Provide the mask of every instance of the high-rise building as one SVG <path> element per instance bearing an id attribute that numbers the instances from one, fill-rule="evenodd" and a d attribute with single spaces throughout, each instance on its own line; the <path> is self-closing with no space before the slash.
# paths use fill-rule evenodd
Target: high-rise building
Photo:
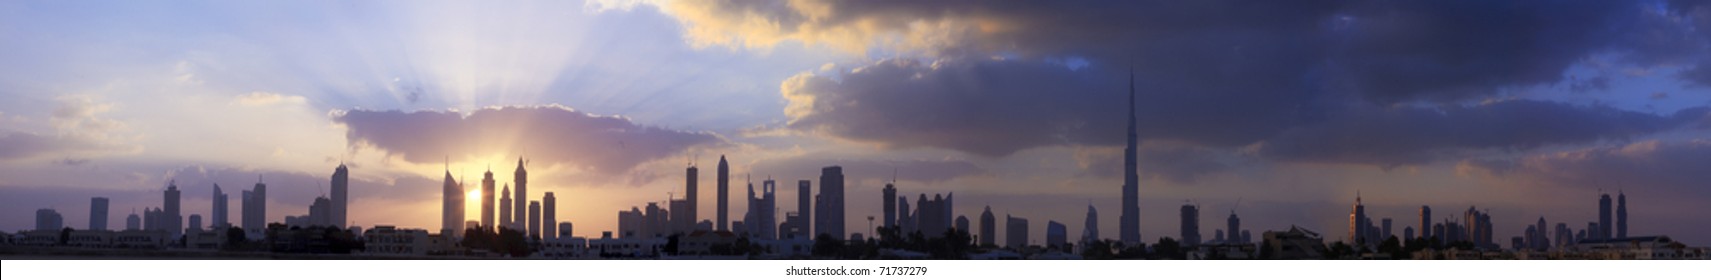
<path id="1" fill-rule="evenodd" d="M 1068 248 L 1070 245 L 1067 240 L 1067 228 L 1065 225 L 1054 220 L 1048 220 L 1048 224 L 1046 232 L 1047 242 L 1047 247 Z"/>
<path id="2" fill-rule="evenodd" d="M 189 224 L 185 230 L 192 233 L 199 232 L 202 230 L 202 216 L 197 214 L 193 214 L 188 217 Z"/>
<path id="3" fill-rule="evenodd" d="M 181 203 L 181 193 L 176 186 L 175 181 L 170 181 L 168 188 L 163 192 L 164 207 L 163 218 L 166 219 L 163 225 L 169 237 L 175 239 L 183 234 L 184 229 Z"/>
<path id="4" fill-rule="evenodd" d="M 1492 240 L 1494 229 L 1491 222 L 1489 213 L 1480 211 L 1471 206 L 1465 213 L 1463 219 L 1465 228 L 1459 233 L 1463 238 L 1458 239 L 1471 241 L 1477 248 L 1489 248 L 1494 249 L 1500 246 Z"/>
<path id="5" fill-rule="evenodd" d="M 142 230 L 142 219 L 138 216 L 133 209 L 133 213 L 129 215 L 126 219 L 126 226 L 125 230 Z"/>
<path id="6" fill-rule="evenodd" d="M 971 229 L 970 226 L 970 222 L 968 218 L 964 215 L 960 215 L 956 217 L 955 225 L 955 229 L 960 232 L 964 234 L 969 233 Z"/>
<path id="7" fill-rule="evenodd" d="M 1413 239 L 1415 239 L 1415 229 L 1411 226 L 1405 226 L 1404 231 L 1403 243 L 1407 245 L 1407 242 L 1412 242 Z"/>
<path id="8" fill-rule="evenodd" d="M 770 178 L 763 181 L 762 192 L 757 198 L 752 183 L 748 184 L 748 209 L 743 221 L 748 234 L 762 240 L 778 238 L 778 228 L 774 226 L 778 224 L 776 220 L 776 182 Z"/>
<path id="9" fill-rule="evenodd" d="M 1381 233 L 1378 238 L 1376 238 L 1375 242 L 1384 242 L 1381 240 L 1387 240 L 1392 237 L 1393 237 L 1391 229 L 1392 229 L 1392 218 L 1382 218 L 1380 223 L 1381 225 Z"/>
<path id="10" fill-rule="evenodd" d="M 1598 233 L 1598 239 L 1608 239 L 1614 236 L 1612 230 L 1612 204 L 1611 197 L 1606 194 L 1601 194 L 1599 201 L 1599 219 L 1597 231 Z"/>
<path id="11" fill-rule="evenodd" d="M 229 218 L 229 199 L 228 195 L 224 193 L 217 183 L 213 187 L 211 216 L 210 226 L 216 229 L 223 229 L 231 226 Z"/>
<path id="12" fill-rule="evenodd" d="M 1352 207 L 1349 217 L 1350 218 L 1348 236 L 1352 244 L 1359 245 L 1369 243 L 1364 234 L 1369 225 L 1366 224 L 1367 219 L 1365 215 L 1364 206 L 1357 190 L 1357 197 L 1356 202 Z"/>
<path id="13" fill-rule="evenodd" d="M 1028 222 L 1025 218 L 1011 216 L 1006 214 L 1006 246 L 1015 250 L 1021 250 L 1028 246 Z"/>
<path id="14" fill-rule="evenodd" d="M 991 211 L 990 206 L 986 206 L 983 211 L 980 217 L 980 232 L 977 238 L 981 246 L 996 246 L 996 221 L 995 216 Z"/>
<path id="15" fill-rule="evenodd" d="M 921 193 L 915 205 L 915 212 L 908 212 L 907 203 L 902 203 L 902 210 L 906 211 L 903 215 L 908 218 L 903 220 L 903 233 L 908 234 L 915 232 L 920 232 L 927 236 L 942 236 L 952 225 L 951 215 L 953 207 L 954 193 L 942 196 L 936 193 L 931 200 Z"/>
<path id="16" fill-rule="evenodd" d="M 1137 172 L 1138 168 L 1137 154 L 1138 148 L 1138 136 L 1136 126 L 1135 93 L 1134 77 L 1131 70 L 1129 100 L 1128 104 L 1129 110 L 1128 122 L 1127 145 L 1125 150 L 1124 181 L 1122 192 L 1122 209 L 1120 219 L 1120 241 L 1127 246 L 1134 246 L 1142 243 L 1139 227 L 1138 188 L 1139 177 Z"/>
<path id="17" fill-rule="evenodd" d="M 245 231 L 253 234 L 258 234 L 264 231 L 267 223 L 266 218 L 266 205 L 267 197 L 266 184 L 262 181 L 260 176 L 258 176 L 258 181 L 252 190 L 242 192 L 243 206 L 243 217 L 242 226 Z"/>
<path id="18" fill-rule="evenodd" d="M 1192 247 L 1199 246 L 1202 240 L 1199 231 L 1199 225 L 1198 206 L 1191 204 L 1183 204 L 1180 209 L 1180 236 L 1182 244 L 1187 247 Z"/>
<path id="19" fill-rule="evenodd" d="M 883 219 L 882 227 L 890 228 L 897 225 L 897 191 L 895 187 L 895 181 L 891 182 L 888 182 L 882 190 L 882 211 L 884 216 Z"/>
<path id="20" fill-rule="evenodd" d="M 444 236 L 457 236 L 461 234 L 461 229 L 464 224 L 463 211 L 465 206 L 463 199 L 465 195 L 463 191 L 460 183 L 456 181 L 447 169 L 444 176 L 442 200 L 442 225 L 440 233 Z"/>
<path id="21" fill-rule="evenodd" d="M 574 236 L 573 233 L 573 223 L 566 221 L 568 222 L 563 222 L 556 224 L 558 225 L 556 233 L 558 234 L 557 237 L 570 237 Z"/>
<path id="22" fill-rule="evenodd" d="M 525 161 L 520 156 L 514 174 L 514 183 L 516 187 L 513 194 L 514 200 L 513 208 L 514 212 L 512 217 L 513 229 L 522 230 L 526 229 L 525 222 L 529 219 L 526 204 L 529 198 L 527 190 L 527 172 L 525 168 Z"/>
<path id="23" fill-rule="evenodd" d="M 501 197 L 499 203 L 499 220 L 495 222 L 501 227 L 516 230 L 513 214 L 513 204 L 509 184 L 507 184 L 502 191 Z"/>
<path id="24" fill-rule="evenodd" d="M 48 208 L 37 209 L 35 222 L 36 222 L 35 230 L 42 231 L 59 231 L 65 228 L 63 224 L 63 217 L 56 210 Z"/>
<path id="25" fill-rule="evenodd" d="M 91 202 L 89 220 L 89 225 L 87 229 L 94 230 L 108 230 L 108 216 L 109 200 L 104 197 L 92 197 Z"/>
<path id="26" fill-rule="evenodd" d="M 330 188 L 331 203 L 327 223 L 336 228 L 344 228 L 351 225 L 348 222 L 349 196 L 348 198 L 349 176 L 349 171 L 345 164 L 341 163 L 336 169 L 331 177 Z"/>
<path id="27" fill-rule="evenodd" d="M 1547 236 L 1548 230 L 1546 220 L 1541 216 L 1537 221 L 1535 227 L 1537 229 L 1536 236 L 1532 237 L 1537 241 L 1530 245 L 1536 250 L 1546 250 L 1550 245 L 1550 240 Z"/>
<path id="28" fill-rule="evenodd" d="M 556 217 L 556 199 L 553 192 L 545 192 L 542 201 L 542 209 L 541 218 L 543 226 L 542 232 L 543 230 L 542 238 L 545 239 L 556 237 L 558 235 L 554 226 L 558 224 Z"/>
<path id="29" fill-rule="evenodd" d="M 1087 213 L 1085 218 L 1084 225 L 1083 235 L 1080 242 L 1084 245 L 1100 240 L 1097 213 L 1096 209 L 1093 205 L 1089 204 Z"/>
<path id="30" fill-rule="evenodd" d="M 1228 243 L 1237 244 L 1244 244 L 1245 242 L 1238 234 L 1242 233 L 1240 219 L 1232 209 L 1231 213 L 1227 219 L 1227 223 L 1228 233 L 1233 235 Z"/>
<path id="31" fill-rule="evenodd" d="M 496 182 L 489 166 L 489 170 L 484 173 L 484 177 L 481 182 L 481 222 L 480 224 L 484 231 L 492 231 L 496 229 L 495 225 L 495 193 Z"/>
<path id="32" fill-rule="evenodd" d="M 1627 212 L 1625 194 L 1619 190 L 1616 213 L 1616 238 L 1627 238 L 1628 234 Z"/>
<path id="33" fill-rule="evenodd" d="M 675 225 L 673 231 L 684 233 L 689 233 L 694 231 L 695 225 L 699 218 L 698 213 L 698 167 L 692 165 L 686 168 L 685 195 L 681 205 L 674 204 L 670 205 L 670 209 L 674 214 L 671 222 Z"/>
<path id="34" fill-rule="evenodd" d="M 822 168 L 820 179 L 821 189 L 817 206 L 820 210 L 815 213 L 819 215 L 816 219 L 815 235 L 829 235 L 835 240 L 843 240 L 847 237 L 845 233 L 844 175 L 840 166 L 830 166 Z"/>
<path id="35" fill-rule="evenodd" d="M 716 168 L 716 186 L 717 190 L 716 199 L 716 220 L 715 227 L 717 231 L 729 231 L 728 211 L 729 173 L 729 168 L 725 156 L 721 155 Z"/>
<path id="36" fill-rule="evenodd" d="M 529 206 L 528 235 L 533 238 L 538 238 L 542 237 L 541 224 L 541 206 L 539 201 L 530 201 Z"/>
<path id="37" fill-rule="evenodd" d="M 1436 237 L 1431 234 L 1432 230 L 1431 210 L 1430 206 L 1422 205 L 1419 210 L 1419 219 L 1420 236 L 1426 238 L 1431 238 Z"/>
<path id="38" fill-rule="evenodd" d="M 332 217 L 332 209 L 333 209 L 331 200 L 325 197 L 318 197 L 312 201 L 308 217 L 308 225 L 313 226 L 331 226 L 337 228 L 343 228 L 331 223 Z"/>
<path id="39" fill-rule="evenodd" d="M 811 190 L 812 180 L 799 180 L 798 185 L 798 222 L 795 227 L 799 238 L 814 239 L 814 233 L 811 227 L 813 215 L 811 206 L 813 202 L 811 199 L 813 196 Z"/>

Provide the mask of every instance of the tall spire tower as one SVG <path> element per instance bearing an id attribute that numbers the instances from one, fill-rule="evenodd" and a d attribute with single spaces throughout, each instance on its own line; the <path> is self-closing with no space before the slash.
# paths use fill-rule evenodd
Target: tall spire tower
<path id="1" fill-rule="evenodd" d="M 1141 244 L 1141 237 L 1139 229 L 1137 144 L 1138 138 L 1136 126 L 1135 107 L 1135 91 L 1133 70 L 1131 67 L 1130 80 L 1128 129 L 1127 138 L 1127 146 L 1125 150 L 1125 175 L 1124 179 L 1122 209 L 1120 221 L 1120 241 L 1129 246 Z"/>

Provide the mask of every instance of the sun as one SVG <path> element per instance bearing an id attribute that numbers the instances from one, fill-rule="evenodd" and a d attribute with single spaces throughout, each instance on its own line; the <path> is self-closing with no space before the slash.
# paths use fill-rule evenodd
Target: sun
<path id="1" fill-rule="evenodd" d="M 481 189 L 474 189 L 466 192 L 466 201 L 479 201 L 482 196 Z"/>

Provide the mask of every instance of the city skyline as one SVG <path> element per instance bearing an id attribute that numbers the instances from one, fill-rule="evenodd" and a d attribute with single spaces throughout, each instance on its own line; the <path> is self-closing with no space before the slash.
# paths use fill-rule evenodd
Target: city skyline
<path id="1" fill-rule="evenodd" d="M 867 216 L 884 217 L 882 191 L 889 183 L 911 208 L 921 194 L 957 194 L 951 217 L 975 219 L 989 205 L 994 215 L 1033 219 L 1028 236 L 1049 237 L 1045 225 L 1063 221 L 1074 240 L 1093 207 L 1104 239 L 1126 238 L 1125 185 L 1135 186 L 1138 239 L 1179 238 L 1185 199 L 1195 201 L 1202 242 L 1234 211 L 1252 235 L 1299 226 L 1340 241 L 1350 231 L 1350 203 L 1359 197 L 1371 222 L 1394 219 L 1393 235 L 1418 224 L 1422 204 L 1437 209 L 1437 220 L 1466 217 L 1469 207 L 1490 216 L 1492 242 L 1505 246 L 1543 216 L 1553 238 L 1560 222 L 1577 231 L 1592 222 L 1630 236 L 1667 235 L 1697 247 L 1711 242 L 1711 197 L 1704 169 L 1711 168 L 1711 98 L 1705 66 L 1711 7 L 1655 1 L 1540 7 L 1476 17 L 1458 26 L 1432 8 L 1392 18 L 1382 6 L 1251 4 L 1286 16 L 1260 18 L 1235 9 L 1144 2 L 1115 4 L 1095 10 L 1052 4 L 886 6 L 882 3 L 825 3 L 827 10 L 798 7 L 770 10 L 714 3 L 593 1 L 518 6 L 428 2 L 407 10 L 372 4 L 332 7 L 234 3 L 174 4 L 236 16 L 206 17 L 134 2 L 91 8 L 61 3 L 10 3 L 0 24 L 0 36 L 30 43 L 0 47 L 0 97 L 0 211 L 0 232 L 32 229 L 36 209 L 54 209 L 69 227 L 87 226 L 93 197 L 106 198 L 108 227 L 153 208 L 181 208 L 176 215 L 240 225 L 248 215 L 250 186 L 266 181 L 264 219 L 273 223 L 310 212 L 316 197 L 329 197 L 333 215 L 351 225 L 430 229 L 498 216 L 527 222 L 533 201 L 590 237 L 620 228 L 616 212 L 691 196 L 696 220 L 743 220 L 749 203 L 729 197 L 729 175 L 808 181 L 819 195 L 824 167 L 841 165 L 842 233 L 867 233 Z M 851 25 L 843 22 L 789 21 L 811 15 L 879 21 L 918 21 L 947 29 Z M 1218 33 L 1200 22 L 1151 11 L 1211 11 L 1206 21 L 1224 22 L 1244 32 Z M 699 194 L 684 193 L 686 165 L 718 164 L 714 176 L 698 176 Z M 777 223 L 799 203 L 796 188 L 776 193 Z M 512 204 L 484 208 L 495 188 L 514 189 Z M 792 22 L 808 28 L 790 30 L 744 25 L 745 20 Z M 349 164 L 349 185 L 326 184 L 335 166 Z M 1603 219 L 1597 198 L 1606 194 L 1621 202 Z M 215 186 L 229 196 L 225 211 L 213 212 Z M 447 205 L 442 196 L 455 180 L 462 203 Z M 1682 41 L 1617 36 L 1657 31 Z M 478 186 L 488 168 L 517 168 Z M 184 195 L 167 204 L 161 193 L 172 185 Z M 1512 24 L 1538 31 L 1527 36 L 1504 33 Z M 440 220 L 442 209 L 462 210 L 458 221 Z M 298 18 L 268 25 L 269 12 Z M 1092 22 L 1059 19 L 1064 14 L 1086 14 Z M 1465 48 L 1424 44 L 1437 41 L 1464 42 Z M 111 21 L 75 22 L 77 16 L 100 16 Z M 729 156 L 729 170 L 711 158 Z M 1166 36 L 1181 31 L 1208 37 Z"/>

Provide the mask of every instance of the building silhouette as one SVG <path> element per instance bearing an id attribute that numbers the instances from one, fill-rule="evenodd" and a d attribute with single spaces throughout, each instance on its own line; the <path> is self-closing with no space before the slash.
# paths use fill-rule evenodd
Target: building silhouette
<path id="1" fill-rule="evenodd" d="M 463 191 L 460 183 L 456 181 L 450 173 L 449 168 L 444 172 L 442 200 L 442 225 L 440 232 L 442 236 L 456 236 L 460 235 L 464 220 L 464 204 L 463 199 L 465 195 Z"/>
<path id="2" fill-rule="evenodd" d="M 35 230 L 42 231 L 59 231 L 64 228 L 63 217 L 56 210 L 49 208 L 43 208 L 36 211 L 35 226 Z"/>
<path id="3" fill-rule="evenodd" d="M 1047 247 L 1054 248 L 1069 248 L 1071 244 L 1067 240 L 1067 226 L 1054 220 L 1048 220 L 1047 229 L 1046 231 Z"/>
<path id="4" fill-rule="evenodd" d="M 1418 213 L 1419 217 L 1419 222 L 1420 236 L 1429 239 L 1435 238 L 1437 236 L 1432 235 L 1433 230 L 1432 229 L 1431 208 L 1423 204 L 1419 209 Z"/>
<path id="5" fill-rule="evenodd" d="M 1391 218 L 1382 218 L 1380 223 L 1381 227 L 1380 226 L 1381 231 L 1379 237 L 1375 238 L 1374 242 L 1382 242 L 1392 237 L 1392 222 L 1393 222 Z"/>
<path id="6" fill-rule="evenodd" d="M 672 214 L 670 221 L 673 225 L 670 233 L 689 233 L 694 231 L 698 218 L 698 167 L 691 164 L 685 171 L 685 197 L 681 200 L 674 200 L 670 201 L 668 206 Z"/>
<path id="7" fill-rule="evenodd" d="M 1608 239 L 1613 237 L 1612 228 L 1612 204 L 1611 197 L 1606 194 L 1601 194 L 1599 201 L 1599 218 L 1597 230 L 1598 234 L 1596 239 Z"/>
<path id="8" fill-rule="evenodd" d="M 202 228 L 202 216 L 198 214 L 193 214 L 188 217 L 188 225 L 186 228 L 186 232 L 193 233 L 201 232 Z"/>
<path id="9" fill-rule="evenodd" d="M 89 225 L 87 229 L 92 230 L 108 230 L 109 198 L 101 197 L 93 197 L 91 200 L 89 219 Z"/>
<path id="10" fill-rule="evenodd" d="M 341 162 L 331 177 L 330 188 L 330 203 L 327 224 L 342 229 L 350 225 L 348 222 L 349 196 L 348 198 L 349 176 L 349 171 L 345 164 Z"/>
<path id="11" fill-rule="evenodd" d="M 729 167 L 725 156 L 721 155 L 717 164 L 716 169 L 716 216 L 715 227 L 717 231 L 728 231 L 729 219 L 728 220 L 729 180 Z"/>
<path id="12" fill-rule="evenodd" d="M 125 230 L 129 231 L 142 230 L 142 220 L 139 216 L 133 209 L 133 213 L 127 216 L 126 221 L 126 226 Z"/>
<path id="13" fill-rule="evenodd" d="M 1187 247 L 1192 247 L 1199 246 L 1202 240 L 1199 231 L 1199 210 L 1197 205 L 1189 204 L 1183 204 L 1180 209 L 1180 236 L 1182 244 Z"/>
<path id="14" fill-rule="evenodd" d="M 258 181 L 252 190 L 242 192 L 243 208 L 242 213 L 243 217 L 242 226 L 248 235 L 252 236 L 258 236 L 264 231 L 266 224 L 266 212 L 267 186 L 258 175 Z"/>
<path id="15" fill-rule="evenodd" d="M 211 206 L 210 227 L 217 229 L 223 229 L 231 226 L 229 218 L 229 196 L 220 188 L 218 184 L 214 184 L 213 189 Z"/>
<path id="16" fill-rule="evenodd" d="M 995 216 L 992 212 L 990 207 L 988 204 L 984 209 L 980 217 L 980 232 L 977 238 L 981 246 L 996 246 L 996 221 Z"/>
<path id="17" fill-rule="evenodd" d="M 881 200 L 882 204 L 883 220 L 882 227 L 891 228 L 897 225 L 898 208 L 897 201 L 897 191 L 895 187 L 895 178 L 892 182 L 888 182 L 882 190 L 882 196 Z"/>
<path id="18" fill-rule="evenodd" d="M 1244 232 L 1241 228 L 1241 221 L 1233 209 L 1227 219 L 1228 233 L 1232 235 L 1227 243 L 1236 244 L 1245 244 L 1249 241 L 1243 236 Z"/>
<path id="19" fill-rule="evenodd" d="M 762 191 L 758 197 L 752 183 L 748 184 L 747 194 L 748 198 L 747 212 L 744 216 L 743 221 L 746 233 L 756 238 L 766 240 L 779 238 L 776 214 L 776 182 L 770 178 L 763 180 Z"/>
<path id="20" fill-rule="evenodd" d="M 1349 217 L 1349 228 L 1348 235 L 1351 244 L 1359 245 L 1364 244 L 1368 244 L 1369 242 L 1365 233 L 1369 227 L 1367 218 L 1365 214 L 1365 209 L 1358 191 L 1356 202 L 1352 207 Z"/>
<path id="21" fill-rule="evenodd" d="M 480 224 L 484 231 L 492 231 L 496 229 L 495 218 L 495 193 L 496 182 L 490 167 L 483 175 L 481 183 L 481 222 Z"/>
<path id="22" fill-rule="evenodd" d="M 1625 193 L 1619 191 L 1617 202 L 1616 217 L 1616 238 L 1621 239 L 1628 238 L 1627 210 L 1625 200 Z"/>
<path id="23" fill-rule="evenodd" d="M 163 226 L 167 233 L 169 238 L 175 239 L 179 236 L 183 235 L 184 228 L 181 204 L 181 193 L 176 186 L 175 181 L 170 181 L 168 187 L 163 193 L 163 214 L 162 218 L 165 220 Z"/>
<path id="24" fill-rule="evenodd" d="M 503 188 L 499 202 L 498 221 L 496 221 L 500 228 L 516 229 L 513 216 L 513 200 L 510 189 L 509 184 L 506 184 Z"/>
<path id="25" fill-rule="evenodd" d="M 822 168 L 820 179 L 820 194 L 816 205 L 819 210 L 816 212 L 814 236 L 829 235 L 834 239 L 842 241 L 846 239 L 845 230 L 844 177 L 841 166 L 830 166 Z"/>
<path id="26" fill-rule="evenodd" d="M 542 237 L 541 225 L 541 206 L 539 201 L 530 201 L 529 206 L 528 235 L 532 238 L 538 239 Z"/>
<path id="27" fill-rule="evenodd" d="M 1120 219 L 1120 240 L 1124 244 L 1131 246 L 1142 244 L 1139 226 L 1138 185 L 1139 181 L 1137 156 L 1138 138 L 1136 126 L 1135 93 L 1134 77 L 1131 71 L 1129 100 L 1127 104 L 1129 108 L 1127 141 L 1125 150 L 1124 183 L 1122 190 L 1122 209 Z"/>
<path id="28" fill-rule="evenodd" d="M 964 215 L 958 215 L 955 221 L 955 230 L 956 230 L 964 234 L 971 232 L 970 223 L 969 219 Z"/>
<path id="29" fill-rule="evenodd" d="M 514 179 L 515 189 L 514 194 L 513 215 L 512 228 L 522 230 L 526 228 L 524 224 L 529 218 L 526 204 L 529 198 L 527 190 L 527 172 L 524 159 L 520 156 L 514 174 Z"/>
<path id="30" fill-rule="evenodd" d="M 1100 240 L 1097 213 L 1096 208 L 1091 204 L 1088 205 L 1084 225 L 1083 234 L 1080 241 L 1083 246 Z"/>
<path id="31" fill-rule="evenodd" d="M 1006 214 L 1006 239 L 1005 246 L 1017 250 L 1022 250 L 1028 246 L 1028 219 L 1013 216 Z"/>
<path id="32" fill-rule="evenodd" d="M 542 229 L 542 239 L 548 239 L 553 238 L 558 236 L 556 228 L 553 226 L 558 224 L 556 217 L 556 199 L 553 192 L 545 192 L 542 201 L 541 217 Z"/>

